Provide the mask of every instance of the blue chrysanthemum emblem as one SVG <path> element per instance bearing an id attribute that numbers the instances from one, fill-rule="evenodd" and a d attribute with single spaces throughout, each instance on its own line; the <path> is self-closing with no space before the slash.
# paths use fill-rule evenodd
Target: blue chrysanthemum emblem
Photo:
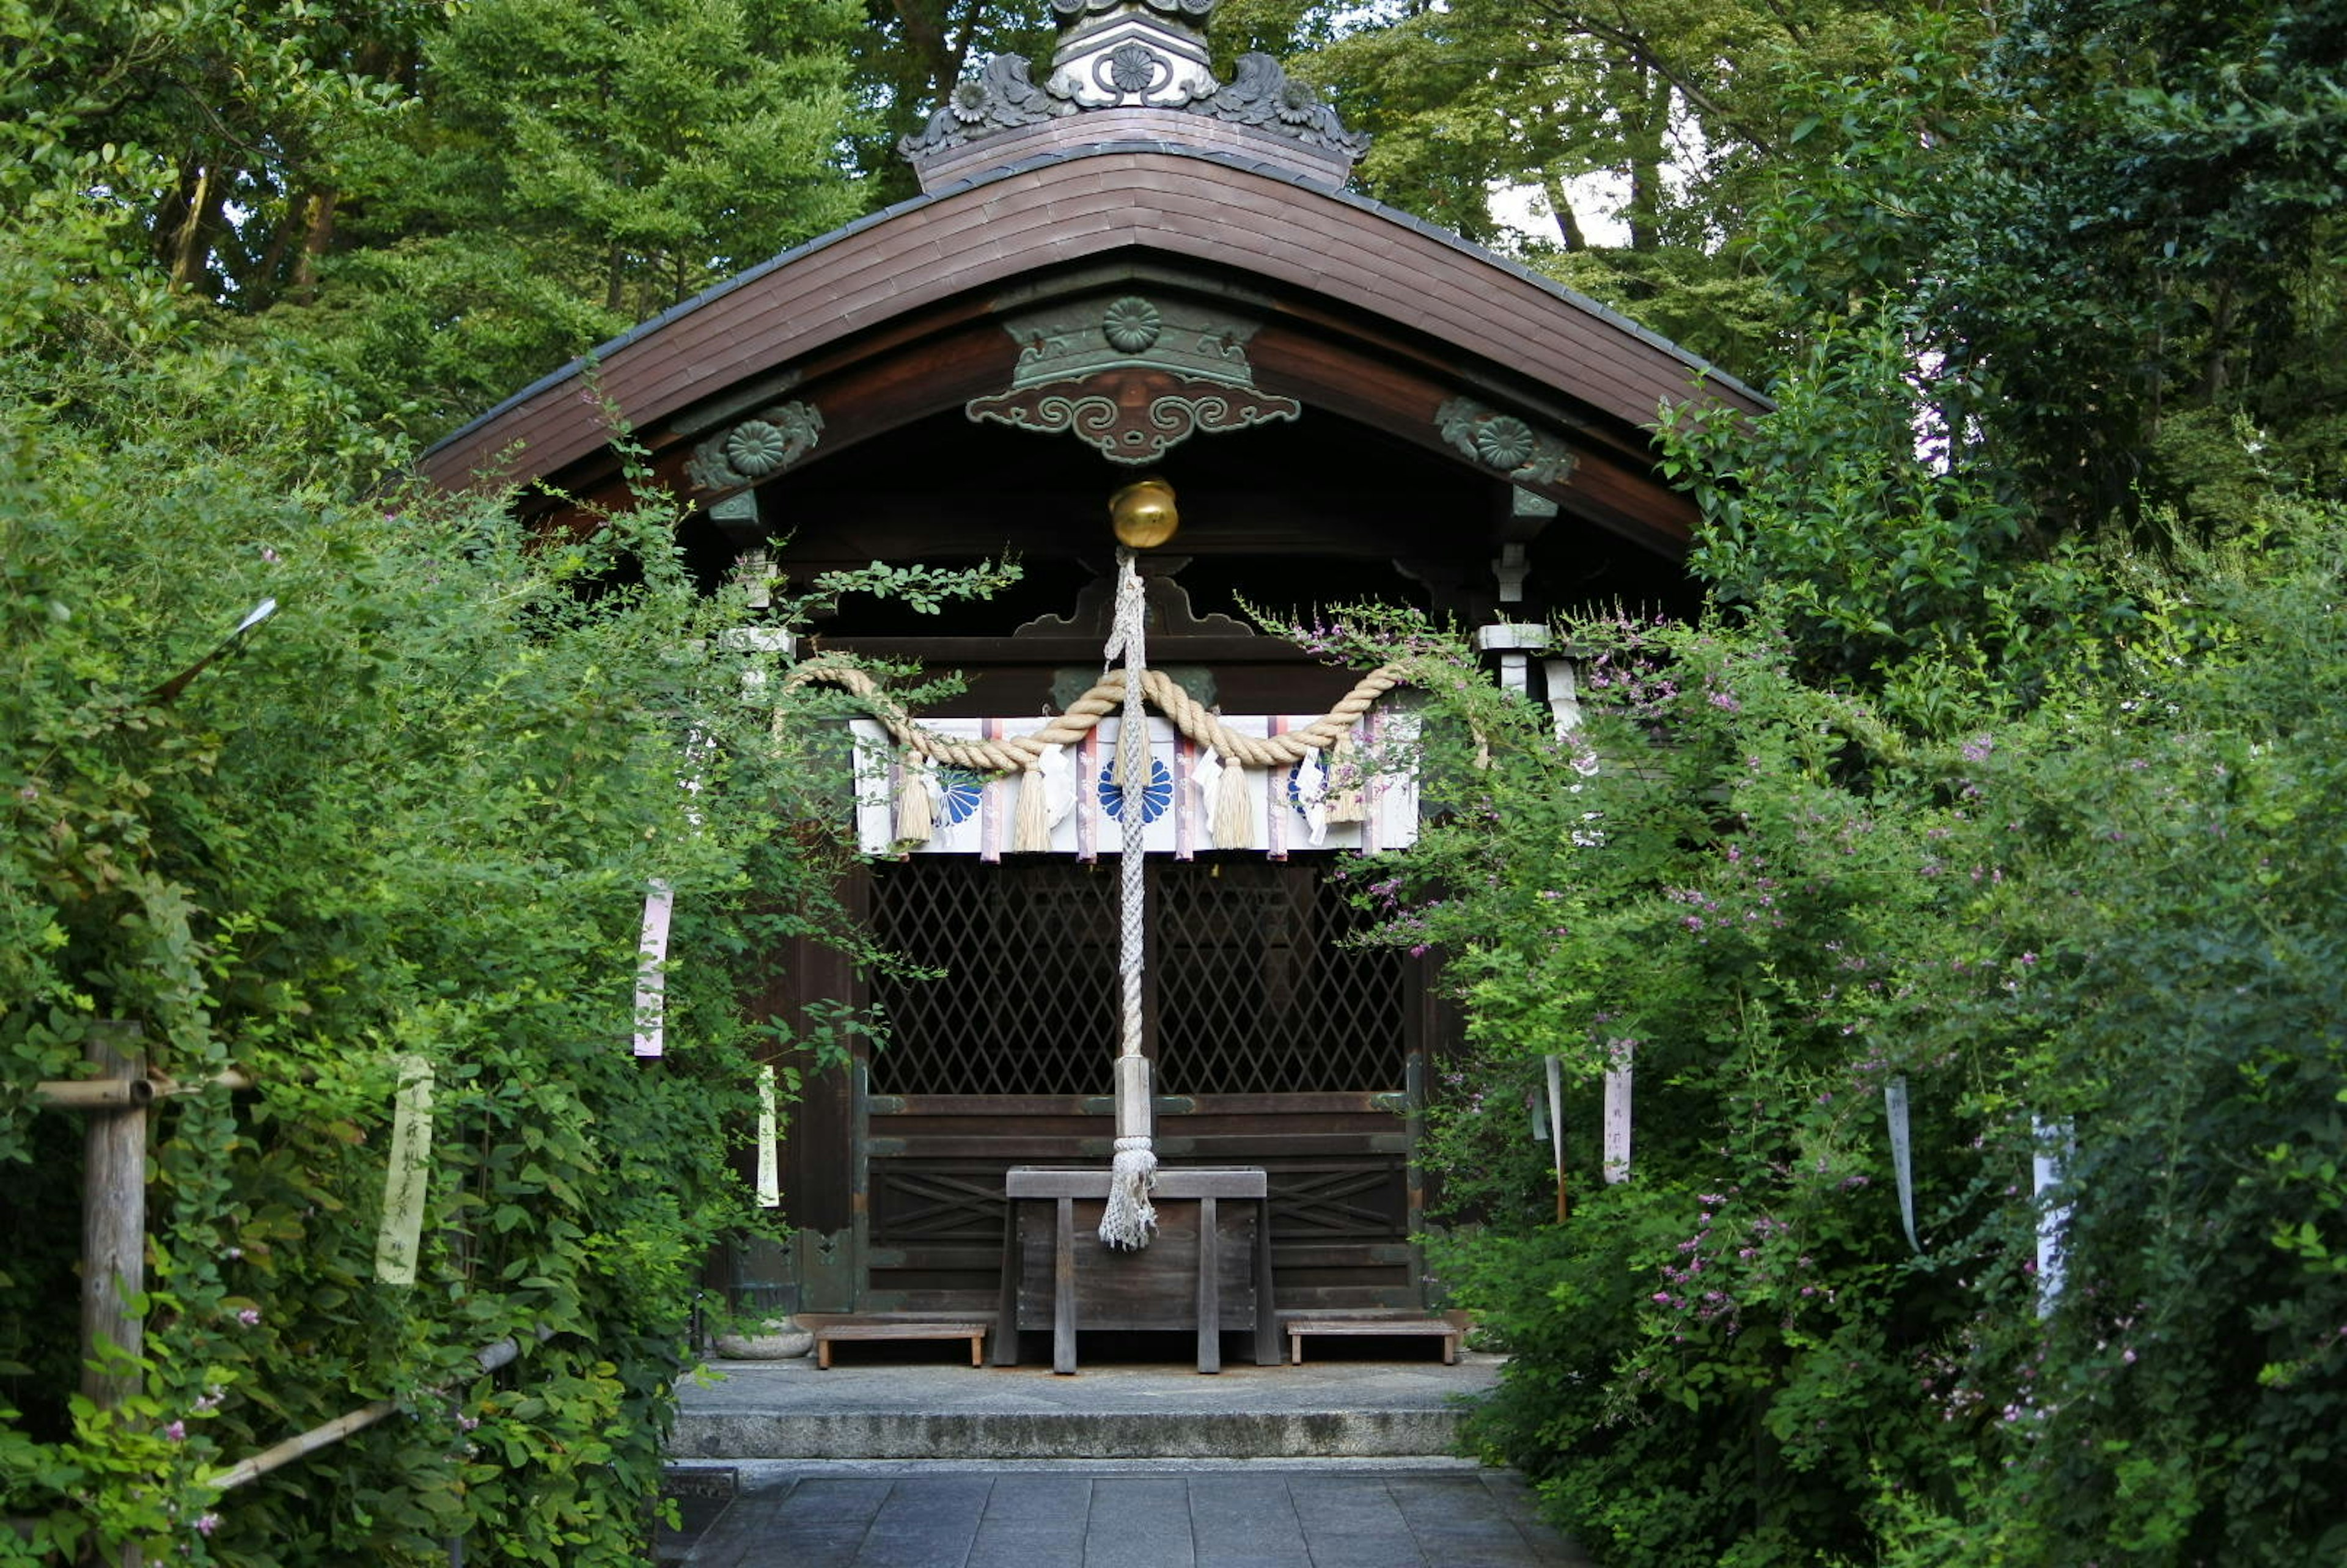
<path id="1" fill-rule="evenodd" d="M 1173 784 L 1170 773 L 1162 760 L 1153 757 L 1151 761 L 1150 780 L 1143 793 L 1142 821 L 1144 826 L 1157 820 L 1172 804 Z M 1114 763 L 1112 758 L 1101 771 L 1098 783 L 1098 794 L 1102 805 L 1112 819 L 1122 822 L 1124 806 L 1124 794 L 1113 779 Z"/>
<path id="2" fill-rule="evenodd" d="M 945 826 L 958 825 L 974 814 L 981 803 L 984 783 L 984 776 L 972 770 L 953 766 L 941 766 L 935 771 L 939 792 L 938 815 Z"/>

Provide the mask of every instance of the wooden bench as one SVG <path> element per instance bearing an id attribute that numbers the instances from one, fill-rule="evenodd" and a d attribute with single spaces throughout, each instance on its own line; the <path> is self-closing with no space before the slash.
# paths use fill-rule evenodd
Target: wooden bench
<path id="1" fill-rule="evenodd" d="M 835 1317 L 800 1314 L 797 1321 L 813 1333 L 818 1369 L 830 1369 L 833 1344 L 841 1341 L 969 1340 L 972 1367 L 983 1366 L 983 1341 L 992 1324 L 976 1319 L 894 1319 Z"/>
<path id="2" fill-rule="evenodd" d="M 1285 1319 L 1282 1326 L 1288 1338 L 1290 1364 L 1302 1365 L 1304 1338 L 1308 1336 L 1372 1337 L 1440 1337 L 1443 1365 L 1456 1364 L 1460 1338 L 1467 1327 L 1463 1312 L 1438 1317 L 1296 1317 Z"/>

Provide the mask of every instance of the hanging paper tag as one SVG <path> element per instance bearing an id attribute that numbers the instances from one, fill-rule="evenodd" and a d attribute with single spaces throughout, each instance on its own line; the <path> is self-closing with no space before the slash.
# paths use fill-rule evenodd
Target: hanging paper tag
<path id="1" fill-rule="evenodd" d="M 1621 1184 L 1630 1174 L 1632 1146 L 1633 1040 L 1618 1040 L 1611 1042 L 1611 1066 L 1604 1078 L 1603 1115 L 1604 1121 L 1603 1174 L 1607 1184 Z"/>
<path id="2" fill-rule="evenodd" d="M 1563 1137 L 1563 1112 L 1562 1098 L 1562 1061 L 1552 1054 L 1544 1059 L 1545 1081 L 1551 1148 L 1556 1184 L 1556 1203 L 1557 1219 L 1561 1223 L 1566 1218 L 1565 1150 Z"/>
<path id="3" fill-rule="evenodd" d="M 639 1057 L 660 1057 L 664 1051 L 664 999 L 665 965 L 674 897 L 670 883 L 656 879 L 650 883 L 641 927 L 636 993 L 633 1054 Z"/>
<path id="4" fill-rule="evenodd" d="M 1902 1225 L 1911 1248 L 1921 1254 L 1915 1225 L 1908 1083 L 1903 1075 L 1892 1078 L 1885 1086 L 1886 1112 Z"/>
<path id="5" fill-rule="evenodd" d="M 2039 1206 L 2036 1250 L 2038 1309 L 2040 1317 L 2050 1316 L 2063 1290 L 2065 1272 L 2065 1234 L 2071 1208 L 2067 1201 L 2057 1201 L 2058 1190 L 2064 1185 L 2065 1163 L 2073 1144 L 2073 1126 L 2068 1121 L 2051 1121 L 2033 1117 L 2033 1135 L 2036 1146 L 2033 1157 L 2034 1193 Z"/>
<path id="6" fill-rule="evenodd" d="M 415 1284 L 423 1212 L 428 1189 L 432 1116 L 431 1100 L 434 1074 L 428 1062 L 419 1056 L 406 1055 L 397 1059 L 399 1080 L 375 1261 L 376 1278 L 384 1284 L 405 1286 Z"/>
<path id="7" fill-rule="evenodd" d="M 757 1091 L 759 1110 L 756 1184 L 757 1205 L 771 1208 L 780 1206 L 777 1148 L 779 1122 L 774 1067 L 768 1063 L 758 1069 Z"/>

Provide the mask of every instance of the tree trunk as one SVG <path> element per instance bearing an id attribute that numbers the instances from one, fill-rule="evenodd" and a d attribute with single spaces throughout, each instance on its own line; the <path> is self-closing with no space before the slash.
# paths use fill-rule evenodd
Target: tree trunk
<path id="1" fill-rule="evenodd" d="M 216 231 L 224 202 L 225 188 L 215 167 L 190 159 L 183 168 L 179 199 L 176 205 L 176 220 L 170 228 L 167 256 L 170 280 L 174 286 L 191 290 L 202 283 L 210 256 L 209 236 Z"/>
<path id="2" fill-rule="evenodd" d="M 1661 248 L 1662 239 L 1660 221 L 1664 192 L 1663 178 L 1672 88 L 1659 75 L 1634 67 L 1624 72 L 1633 90 L 1622 98 L 1630 187 L 1627 215 L 1633 251 L 1652 252 Z"/>
<path id="3" fill-rule="evenodd" d="M 334 190 L 321 188 L 311 191 L 305 211 L 306 219 L 301 252 L 296 260 L 292 282 L 292 300 L 304 306 L 314 302 L 317 261 L 331 246 L 333 236 L 339 194 Z"/>
<path id="4" fill-rule="evenodd" d="M 894 0 L 893 8 L 904 31 L 906 41 L 928 78 L 934 101 L 941 101 L 958 74 L 958 61 L 948 38 L 942 0 L 933 7 L 918 0 Z"/>
<path id="5" fill-rule="evenodd" d="M 2237 310 L 2236 293 L 2232 280 L 2228 276 L 2219 280 L 2217 296 L 2211 307 L 2209 333 L 2203 359 L 2203 366 L 2199 394 L 2205 399 L 2213 401 L 2223 392 L 2229 383 L 2228 365 Z"/>
<path id="6" fill-rule="evenodd" d="M 1589 248 L 1563 179 L 1551 176 L 1543 181 L 1543 192 L 1553 210 L 1563 248 L 1569 252 L 1581 252 Z"/>

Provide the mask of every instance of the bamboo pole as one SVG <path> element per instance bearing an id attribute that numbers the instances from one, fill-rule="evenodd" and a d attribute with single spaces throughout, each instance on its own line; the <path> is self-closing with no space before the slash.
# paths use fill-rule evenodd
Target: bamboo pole
<path id="1" fill-rule="evenodd" d="M 380 1399 L 272 1446 L 205 1479 L 205 1483 L 223 1491 L 246 1483 L 321 1449 L 327 1447 L 395 1413 L 399 1406 L 392 1399 Z"/>
<path id="2" fill-rule="evenodd" d="M 246 1483 L 339 1441 L 397 1412 L 399 1406 L 395 1400 L 382 1399 L 276 1444 L 222 1471 L 205 1476 L 203 1484 L 224 1491 Z M 521 1352 L 518 1340 L 509 1337 L 482 1348 L 473 1358 L 483 1372 L 492 1372 L 514 1362 Z M 536 1332 L 541 1341 L 551 1337 L 552 1330 L 542 1327 Z M 445 1392 L 445 1387 L 428 1391 L 435 1394 Z"/>
<path id="3" fill-rule="evenodd" d="M 1555 1180 L 1555 1208 L 1557 1224 L 1564 1224 L 1569 1216 L 1564 1147 L 1563 1143 L 1562 1063 L 1558 1057 L 1552 1055 L 1544 1059 L 1547 1105 Z"/>
<path id="4" fill-rule="evenodd" d="M 108 1111 L 144 1107 L 155 1098 L 156 1087 L 151 1080 L 142 1077 L 40 1081 L 35 1085 L 34 1102 L 46 1108 L 74 1111 Z"/>
<path id="5" fill-rule="evenodd" d="M 157 1075 L 38 1081 L 34 1087 L 34 1103 L 44 1108 L 71 1111 L 111 1110 L 146 1106 L 158 1098 L 200 1092 L 217 1086 L 234 1091 L 252 1089 L 256 1082 L 248 1072 L 232 1068 L 201 1080 L 185 1082 Z"/>

